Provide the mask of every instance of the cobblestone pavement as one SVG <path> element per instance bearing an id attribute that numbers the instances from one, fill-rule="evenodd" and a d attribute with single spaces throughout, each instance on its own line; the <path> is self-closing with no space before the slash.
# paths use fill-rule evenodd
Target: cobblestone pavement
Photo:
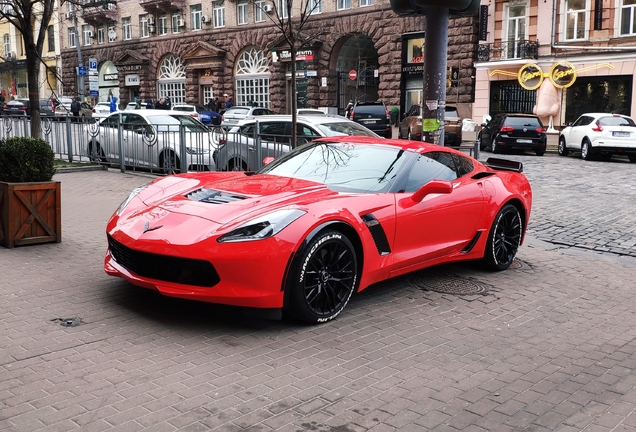
<path id="1" fill-rule="evenodd" d="M 636 257 L 636 213 L 634 209 L 636 202 L 636 164 L 631 164 L 626 157 L 615 157 L 610 161 L 584 161 L 578 155 L 565 157 L 561 157 L 555 154 L 547 154 L 542 157 L 518 155 L 495 155 L 484 151 L 480 156 L 480 160 L 484 160 L 488 157 L 503 157 L 520 161 L 524 163 L 524 172 L 532 183 L 534 204 L 529 229 L 530 234 L 540 239 L 561 245 Z"/>
<path id="2" fill-rule="evenodd" d="M 386 431 L 636 431 L 636 290 L 636 258 L 555 245 L 539 239 L 563 239 L 588 246 L 622 229 L 633 234 L 633 164 L 614 162 L 584 163 L 577 158 L 538 157 L 509 156 L 523 161 L 535 191 L 535 210 L 530 234 L 511 270 L 491 274 L 469 264 L 438 267 L 379 284 L 354 297 L 344 313 L 335 322 L 312 327 L 285 321 L 266 321 L 232 308 L 167 298 L 104 274 L 105 221 L 130 190 L 150 179 L 109 170 L 55 175 L 62 182 L 63 243 L 0 250 L 0 430 L 7 431 L 308 431 L 331 432 Z M 619 235 L 612 239 L 624 252 L 635 249 Z"/>

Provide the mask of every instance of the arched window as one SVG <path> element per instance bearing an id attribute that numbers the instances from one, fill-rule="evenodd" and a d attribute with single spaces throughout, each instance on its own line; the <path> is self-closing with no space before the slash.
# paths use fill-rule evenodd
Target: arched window
<path id="1" fill-rule="evenodd" d="M 235 76 L 236 88 L 236 95 L 234 103 L 237 105 L 254 105 L 267 108 L 270 108 L 269 83 L 270 75 L 268 61 L 263 51 L 256 47 L 251 47 L 240 53 L 236 66 Z"/>
<path id="2" fill-rule="evenodd" d="M 159 74 L 157 82 L 157 98 L 165 98 L 169 97 L 173 105 L 180 103 L 185 103 L 185 84 L 186 76 L 185 69 L 179 57 L 169 53 L 162 62 L 159 69 Z"/>

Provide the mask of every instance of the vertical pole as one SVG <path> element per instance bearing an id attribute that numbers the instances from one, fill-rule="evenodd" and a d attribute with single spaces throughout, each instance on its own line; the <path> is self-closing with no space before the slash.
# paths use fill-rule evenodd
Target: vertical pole
<path id="1" fill-rule="evenodd" d="M 446 99 L 447 52 L 449 9 L 442 7 L 429 7 L 426 12 L 426 33 L 424 63 L 424 83 L 422 140 L 444 146 L 444 119 Z"/>
<path id="2" fill-rule="evenodd" d="M 76 4 L 73 12 L 73 16 L 74 24 L 76 32 L 76 44 L 78 59 L 78 66 L 83 66 L 82 54 L 81 50 L 80 37 L 80 30 L 78 26 L 77 9 L 80 7 Z M 80 97 L 82 102 L 84 101 L 85 87 L 84 75 L 78 75 L 78 94 Z"/>

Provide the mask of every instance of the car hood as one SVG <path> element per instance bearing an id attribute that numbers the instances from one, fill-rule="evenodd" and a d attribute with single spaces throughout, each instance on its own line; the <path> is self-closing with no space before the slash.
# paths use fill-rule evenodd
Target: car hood
<path id="1" fill-rule="evenodd" d="M 152 188 L 155 192 L 141 198 L 148 207 L 144 211 L 152 211 L 154 207 L 163 211 L 202 218 L 223 225 L 236 221 L 246 220 L 281 208 L 295 206 L 301 207 L 339 195 L 322 184 L 304 180 L 268 175 L 247 175 L 243 173 L 214 173 L 195 177 L 186 178 L 179 182 L 172 182 L 162 186 L 161 182 L 155 183 Z"/>

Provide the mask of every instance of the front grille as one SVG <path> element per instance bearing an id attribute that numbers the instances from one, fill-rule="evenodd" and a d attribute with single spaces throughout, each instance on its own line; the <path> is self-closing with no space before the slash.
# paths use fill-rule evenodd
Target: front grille
<path id="1" fill-rule="evenodd" d="M 163 281 L 203 287 L 211 287 L 219 283 L 220 279 L 212 264 L 206 261 L 186 258 L 175 257 L 144 252 L 136 251 L 127 247 L 108 236 L 108 241 L 111 255 L 117 263 L 136 275 Z"/>
<path id="2" fill-rule="evenodd" d="M 194 191 L 186 195 L 186 198 L 196 201 L 209 203 L 214 204 L 222 204 L 245 199 L 244 196 L 230 194 L 228 193 L 210 189 L 201 188 Z"/>

